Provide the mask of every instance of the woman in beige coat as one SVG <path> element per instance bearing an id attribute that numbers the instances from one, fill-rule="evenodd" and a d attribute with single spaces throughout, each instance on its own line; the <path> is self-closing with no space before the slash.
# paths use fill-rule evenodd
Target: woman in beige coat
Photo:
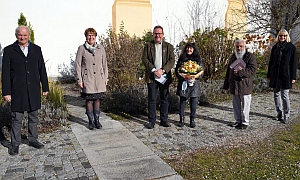
<path id="1" fill-rule="evenodd" d="M 89 129 L 91 130 L 103 128 L 99 121 L 100 111 L 100 100 L 103 94 L 106 90 L 106 86 L 108 81 L 108 72 L 106 55 L 104 47 L 101 45 L 96 43 L 97 32 L 93 28 L 89 28 L 85 30 L 85 34 L 86 40 L 84 44 L 79 46 L 76 56 L 75 65 L 77 76 L 77 81 L 78 85 L 81 89 L 81 96 L 86 99 L 86 113 L 88 117 L 89 123 Z"/>

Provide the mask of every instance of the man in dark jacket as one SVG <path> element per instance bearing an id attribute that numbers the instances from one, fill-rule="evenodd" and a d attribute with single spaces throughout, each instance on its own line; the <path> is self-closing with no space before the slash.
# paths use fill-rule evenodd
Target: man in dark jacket
<path id="1" fill-rule="evenodd" d="M 274 100 L 277 113 L 277 117 L 279 121 L 281 121 L 286 124 L 289 120 L 290 113 L 290 109 L 289 90 L 296 81 L 297 60 L 297 55 L 296 48 L 291 42 L 288 32 L 284 29 L 279 31 L 279 32 L 275 40 L 276 44 L 272 47 L 270 59 L 268 69 L 267 77 L 270 81 L 269 83 L 269 87 L 273 88 L 274 94 Z"/>
<path id="2" fill-rule="evenodd" d="M 164 41 L 163 40 L 164 33 L 162 26 L 154 26 L 153 33 L 154 41 L 146 44 L 145 45 L 143 53 L 142 60 L 146 70 L 145 75 L 145 79 L 147 83 L 148 91 L 148 117 L 149 123 L 145 126 L 150 129 L 153 129 L 156 121 L 156 100 L 159 89 L 160 95 L 160 121 L 161 119 L 160 125 L 166 127 L 170 127 L 170 124 L 168 122 L 168 107 L 169 103 L 168 102 L 169 86 L 172 81 L 172 77 L 171 70 L 173 68 L 175 61 L 174 53 L 174 49 L 172 45 Z"/>
<path id="3" fill-rule="evenodd" d="M 11 127 L 11 139 L 12 147 L 9 151 L 9 154 L 16 155 L 19 153 L 19 146 L 21 143 L 21 132 L 22 120 L 24 116 L 24 111 L 27 111 L 28 115 L 28 133 L 29 145 L 39 149 L 44 147 L 44 145 L 37 141 L 38 137 L 37 129 L 38 117 L 38 110 L 41 106 L 41 89 L 40 84 L 42 84 L 42 94 L 46 96 L 49 90 L 47 74 L 43 57 L 40 47 L 34 44 L 29 41 L 30 31 L 28 27 L 24 26 L 20 26 L 16 28 L 15 34 L 18 41 L 4 48 L 2 71 L 2 94 L 7 102 L 11 103 L 12 118 Z"/>
<path id="4" fill-rule="evenodd" d="M 242 40 L 236 40 L 234 44 L 235 46 L 235 53 L 231 56 L 229 64 L 227 68 L 224 84 L 223 88 L 230 91 L 233 97 L 233 103 L 234 117 L 236 122 L 230 125 L 238 129 L 246 129 L 249 124 L 249 118 L 251 99 L 251 95 L 253 91 L 253 80 L 257 69 L 257 65 L 255 56 L 251 53 L 246 50 L 245 46 L 245 42 Z M 237 66 L 234 66 L 236 61 L 241 61 Z"/>

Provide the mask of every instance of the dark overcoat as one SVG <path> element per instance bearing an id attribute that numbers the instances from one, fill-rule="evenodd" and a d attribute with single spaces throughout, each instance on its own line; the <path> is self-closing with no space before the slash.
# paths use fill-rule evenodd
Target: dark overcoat
<path id="1" fill-rule="evenodd" d="M 289 42 L 289 43 L 285 42 L 281 44 L 279 42 L 275 45 L 274 45 L 271 51 L 270 61 L 269 62 L 268 69 L 267 78 L 270 78 L 269 87 L 273 88 L 286 89 L 291 89 L 292 87 L 292 80 L 296 80 L 297 58 L 296 48 L 293 44 Z"/>
<path id="2" fill-rule="evenodd" d="M 155 42 L 154 40 L 145 44 L 142 57 L 142 61 L 145 67 L 145 79 L 146 83 L 153 83 L 154 81 L 154 73 L 151 72 L 152 69 L 155 68 L 155 59 L 156 55 L 155 46 Z M 163 41 L 162 44 L 162 69 L 164 69 L 166 74 L 167 74 L 167 80 L 164 85 L 170 85 L 172 82 L 172 77 L 171 70 L 173 67 L 175 62 L 174 49 L 173 45 L 167 42 Z"/>
<path id="3" fill-rule="evenodd" d="M 39 109 L 41 106 L 41 83 L 42 85 L 42 92 L 49 92 L 48 80 L 44 61 L 41 49 L 40 47 L 32 43 L 29 43 L 29 48 L 27 58 L 23 53 L 20 48 L 17 41 L 16 42 L 4 48 L 3 60 L 2 69 L 2 96 L 11 95 L 11 111 L 16 112 L 33 111 Z"/>
<path id="4" fill-rule="evenodd" d="M 234 75 L 234 71 L 230 68 L 230 65 L 237 59 L 234 53 L 233 55 L 232 55 L 229 61 L 225 77 L 223 88 L 227 90 L 228 88 L 230 92 L 230 93 L 234 95 L 247 95 L 252 94 L 253 90 L 253 86 L 254 76 L 256 72 L 257 68 L 257 64 L 255 56 L 251 53 L 247 51 L 246 52 L 242 58 L 245 63 L 246 63 L 246 67 L 238 72 L 238 75 Z"/>

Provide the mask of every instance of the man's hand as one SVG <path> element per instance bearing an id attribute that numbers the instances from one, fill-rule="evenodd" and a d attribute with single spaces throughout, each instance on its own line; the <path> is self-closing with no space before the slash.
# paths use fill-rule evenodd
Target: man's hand
<path id="1" fill-rule="evenodd" d="M 42 95 L 45 96 L 48 94 L 48 90 L 47 92 L 42 92 Z"/>
<path id="2" fill-rule="evenodd" d="M 4 98 L 7 102 L 11 102 L 11 95 L 8 95 L 4 96 Z"/>
<path id="3" fill-rule="evenodd" d="M 234 70 L 234 75 L 238 76 L 238 70 Z"/>
<path id="4" fill-rule="evenodd" d="M 297 80 L 292 80 L 292 84 L 294 84 L 296 81 Z"/>
<path id="5" fill-rule="evenodd" d="M 83 82 L 78 82 L 78 86 L 81 88 L 83 88 Z"/>
<path id="6" fill-rule="evenodd" d="M 163 73 L 163 70 L 161 69 L 156 70 L 154 71 L 155 77 L 156 75 L 159 79 Z"/>

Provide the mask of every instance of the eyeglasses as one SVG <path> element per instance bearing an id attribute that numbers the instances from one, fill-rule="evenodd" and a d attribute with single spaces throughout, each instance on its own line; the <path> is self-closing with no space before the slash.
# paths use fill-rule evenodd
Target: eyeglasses
<path id="1" fill-rule="evenodd" d="M 278 36 L 280 37 L 287 37 L 287 35 L 285 35 L 281 34 L 281 35 Z"/>
<path id="2" fill-rule="evenodd" d="M 152 33 L 155 35 L 160 35 L 164 33 L 162 33 Z"/>

